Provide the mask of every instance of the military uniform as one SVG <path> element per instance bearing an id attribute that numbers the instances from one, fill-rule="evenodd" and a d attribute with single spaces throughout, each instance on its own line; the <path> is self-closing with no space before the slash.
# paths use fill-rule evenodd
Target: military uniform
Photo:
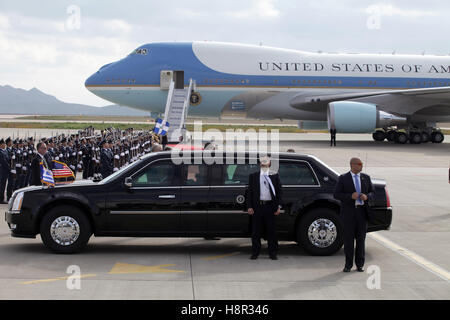
<path id="1" fill-rule="evenodd" d="M 5 191 L 8 178 L 10 171 L 10 167 L 8 153 L 6 149 L 6 144 L 5 142 L 2 138 L 0 141 L 0 196 L 0 203 L 7 203 L 4 201 L 5 195 Z"/>

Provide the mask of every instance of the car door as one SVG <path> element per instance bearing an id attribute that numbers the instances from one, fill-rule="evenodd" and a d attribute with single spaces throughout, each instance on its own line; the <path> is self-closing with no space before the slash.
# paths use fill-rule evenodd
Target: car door
<path id="1" fill-rule="evenodd" d="M 289 233 L 294 225 L 295 213 L 291 209 L 293 204 L 305 201 L 305 200 L 314 196 L 320 189 L 320 185 L 316 175 L 309 163 L 307 161 L 299 160 L 281 160 L 279 163 L 278 171 L 283 192 L 282 195 L 282 212 L 277 219 L 277 229 L 279 233 Z"/>
<path id="2" fill-rule="evenodd" d="M 108 194 L 106 205 L 108 216 L 108 229 L 112 231 L 117 231 L 154 234 L 155 235 L 167 235 L 180 233 L 180 166 L 175 164 L 169 159 L 157 160 L 144 167 L 131 175 L 131 186 L 127 187 L 124 185 L 119 186 Z"/>
<path id="3" fill-rule="evenodd" d="M 250 218 L 248 214 L 245 210 L 246 192 L 250 173 L 260 170 L 258 164 L 235 164 L 228 164 L 218 165 L 213 168 L 213 175 L 217 175 L 221 178 L 213 185 L 211 185 L 211 190 L 209 196 L 208 225 L 208 232 L 220 235 L 234 235 L 238 236 L 249 235 L 249 228 Z"/>
<path id="4" fill-rule="evenodd" d="M 199 164 L 186 164 L 182 165 L 182 174 L 181 201 L 180 205 L 181 215 L 181 225 L 182 231 L 191 236 L 200 235 L 198 236 L 204 235 L 207 231 L 207 220 L 209 188 L 209 166 L 203 163 Z"/>

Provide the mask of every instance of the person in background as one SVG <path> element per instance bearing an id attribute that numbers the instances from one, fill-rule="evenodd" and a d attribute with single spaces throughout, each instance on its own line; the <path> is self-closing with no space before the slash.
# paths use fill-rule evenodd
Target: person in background
<path id="1" fill-rule="evenodd" d="M 7 150 L 6 149 L 6 143 L 4 139 L 1 139 L 0 142 L 0 204 L 4 204 L 8 203 L 4 201 L 5 195 L 5 191 L 8 178 L 11 169 L 10 168 L 10 163 Z"/>

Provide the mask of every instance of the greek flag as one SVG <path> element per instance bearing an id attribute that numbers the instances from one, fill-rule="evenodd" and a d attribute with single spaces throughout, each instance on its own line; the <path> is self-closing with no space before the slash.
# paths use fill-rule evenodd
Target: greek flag
<path id="1" fill-rule="evenodd" d="M 46 185 L 49 186 L 54 186 L 55 184 L 53 176 L 52 171 L 44 167 L 42 160 L 40 163 L 41 175 L 41 182 Z"/>
<path id="2" fill-rule="evenodd" d="M 156 123 L 153 131 L 157 134 L 164 135 L 166 135 L 168 131 L 170 125 L 169 122 L 162 120 L 164 119 L 158 118 L 156 121 Z"/>

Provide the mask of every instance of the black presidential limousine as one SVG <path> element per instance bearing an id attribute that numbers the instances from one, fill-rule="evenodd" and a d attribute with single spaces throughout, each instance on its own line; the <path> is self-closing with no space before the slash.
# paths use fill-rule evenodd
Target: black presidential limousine
<path id="1" fill-rule="evenodd" d="M 249 174 L 259 170 L 258 154 L 247 153 L 237 154 L 223 154 L 199 151 L 183 155 L 183 161 L 173 159 L 170 151 L 151 153 L 99 182 L 83 181 L 52 188 L 35 186 L 17 190 L 10 199 L 6 219 L 13 237 L 35 238 L 39 233 L 44 244 L 54 252 L 61 253 L 77 252 L 84 248 L 92 234 L 96 236 L 141 237 L 250 237 L 250 217 L 245 210 L 245 197 Z M 278 169 L 283 188 L 283 203 L 281 213 L 276 219 L 278 239 L 298 242 L 308 253 L 315 255 L 331 255 L 343 246 L 342 224 L 339 211 L 341 203 L 332 196 L 339 175 L 316 157 L 291 153 L 272 154 L 272 167 Z M 385 181 L 372 178 L 375 189 L 375 196 L 369 202 L 371 214 L 368 231 L 386 230 L 391 226 L 392 214 Z"/>

